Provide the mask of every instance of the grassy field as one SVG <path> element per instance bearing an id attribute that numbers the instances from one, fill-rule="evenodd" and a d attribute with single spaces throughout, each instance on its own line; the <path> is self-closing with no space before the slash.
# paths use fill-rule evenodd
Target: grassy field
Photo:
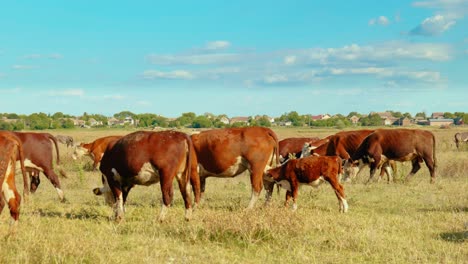
<path id="1" fill-rule="evenodd" d="M 60 144 L 60 155 L 64 169 L 68 172 L 68 178 L 61 179 L 67 202 L 61 204 L 50 182 L 42 174 L 40 187 L 27 204 L 23 203 L 17 237 L 6 239 L 10 217 L 6 207 L 0 217 L 0 263 L 368 263 L 468 263 L 468 145 L 461 152 L 455 149 L 453 139 L 456 129 L 435 129 L 438 163 L 436 184 L 430 184 L 428 171 L 425 164 L 408 184 L 400 180 L 410 171 L 410 164 L 398 163 L 397 183 L 388 184 L 384 182 L 363 185 L 368 176 L 368 169 L 360 174 L 356 182 L 344 185 L 350 211 L 346 214 L 338 213 L 338 202 L 330 186 L 324 184 L 318 188 L 304 187 L 299 192 L 297 212 L 293 212 L 283 206 L 285 192 L 275 193 L 270 207 L 264 207 L 262 198 L 254 210 L 246 211 L 251 191 L 248 177 L 244 175 L 231 179 L 208 178 L 205 200 L 194 213 L 191 222 L 184 221 L 184 210 L 180 194 L 176 192 L 174 205 L 170 210 L 164 223 L 157 222 L 161 196 L 159 185 L 147 187 L 135 187 L 129 195 L 124 222 L 117 224 L 109 219 L 113 212 L 101 198 L 91 193 L 93 188 L 101 185 L 100 173 L 87 170 L 91 161 L 87 157 L 76 162 L 71 159 L 72 150 Z M 48 131 L 53 134 L 71 135 L 78 141 L 88 142 L 105 135 L 126 134 L 131 130 L 84 130 Z M 275 129 L 280 139 L 295 136 L 324 136 L 339 132 L 334 129 L 279 129 Z"/>

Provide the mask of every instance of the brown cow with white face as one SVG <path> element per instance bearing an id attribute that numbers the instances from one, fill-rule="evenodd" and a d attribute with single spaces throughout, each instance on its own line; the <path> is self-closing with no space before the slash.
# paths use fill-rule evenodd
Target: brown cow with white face
<path id="1" fill-rule="evenodd" d="M 104 195 L 108 203 L 113 204 L 116 220 L 120 222 L 124 217 L 124 206 L 130 190 L 136 185 L 143 185 L 148 186 L 160 182 L 162 197 L 162 208 L 158 220 L 163 221 L 173 198 L 173 180 L 177 179 L 180 191 L 184 200 L 186 210 L 185 219 L 190 219 L 192 207 L 190 195 L 190 182 L 194 191 L 196 204 L 200 197 L 200 188 L 197 167 L 196 157 L 190 137 L 184 133 L 173 131 L 152 132 L 144 131 L 138 131 L 125 136 L 109 145 L 101 161 L 100 170 L 103 176 L 104 187 L 93 190 L 96 195 Z"/>
<path id="2" fill-rule="evenodd" d="M 108 136 L 99 138 L 90 143 L 81 143 L 75 146 L 74 151 L 71 157 L 75 160 L 84 156 L 90 156 L 93 160 L 93 170 L 96 170 L 109 144 L 116 141 L 123 136 Z"/>
<path id="3" fill-rule="evenodd" d="M 31 184 L 30 188 L 32 193 L 36 191 L 40 183 L 39 173 L 42 172 L 50 181 L 56 190 L 60 200 L 64 202 L 64 196 L 59 179 L 53 168 L 53 148 L 50 142 L 52 142 L 56 150 L 56 161 L 60 174 L 65 177 L 66 173 L 59 167 L 60 163 L 59 152 L 57 141 L 54 136 L 48 133 L 17 132 L 13 132 L 22 142 L 24 152 L 26 169 L 29 173 Z"/>
<path id="4" fill-rule="evenodd" d="M 18 159 L 19 157 L 22 174 L 23 172 L 23 177 L 26 181 L 25 186 L 25 197 L 28 194 L 27 177 L 24 165 L 24 155 L 21 142 L 16 136 L 8 132 L 0 131 L 0 183 L 2 196 L 0 198 L 0 215 L 6 203 L 8 205 L 12 219 L 9 233 L 15 235 L 19 218 L 20 210 L 19 210 L 21 199 L 16 187 L 15 180 L 15 170 L 17 157 Z"/>
<path id="5" fill-rule="evenodd" d="M 412 169 L 406 178 L 407 180 L 417 172 L 421 168 L 420 163 L 424 161 L 429 169 L 431 180 L 431 184 L 435 182 L 436 155 L 435 154 L 435 136 L 429 131 L 414 129 L 378 129 L 366 137 L 357 150 L 351 157 L 354 164 L 362 161 L 370 165 L 370 176 L 368 183 L 373 179 L 376 169 L 382 164 L 390 160 L 399 161 L 412 161 Z"/>
<path id="6" fill-rule="evenodd" d="M 351 166 L 351 157 L 357 150 L 359 146 L 367 136 L 376 130 L 365 130 L 342 131 L 318 141 L 310 143 L 305 145 L 301 156 L 305 157 L 309 155 L 324 156 L 339 156 L 344 162 L 344 181 L 349 181 L 355 178 L 358 174 L 367 164 L 362 163 L 357 166 Z M 390 161 L 383 164 L 379 180 L 386 172 L 388 181 L 391 180 L 392 171 L 396 171 L 396 165 L 395 161 Z"/>
<path id="7" fill-rule="evenodd" d="M 197 156 L 199 167 L 199 172 L 202 195 L 205 190 L 205 182 L 207 177 L 233 177 L 242 173 L 246 170 L 250 172 L 250 177 L 252 189 L 251 199 L 248 208 L 253 208 L 262 190 L 264 173 L 270 168 L 279 164 L 278 141 L 276 134 L 271 129 L 263 127 L 246 127 L 244 128 L 237 128 L 217 129 L 200 132 L 191 136 Z M 267 202 L 271 196 L 273 186 L 267 193 Z"/>
<path id="8" fill-rule="evenodd" d="M 307 141 L 307 143 L 312 143 L 317 141 L 320 139 L 317 137 L 292 137 L 290 138 L 286 138 L 279 141 L 279 159 L 281 163 L 282 163 L 288 159 L 289 155 L 293 155 L 297 158 L 300 158 L 301 153 L 304 145 Z"/>
<path id="9" fill-rule="evenodd" d="M 456 146 L 459 151 L 460 148 L 462 143 L 468 143 L 468 132 L 459 132 L 454 135 L 454 139 Z"/>
<path id="10" fill-rule="evenodd" d="M 285 207 L 292 196 L 293 202 L 292 210 L 297 210 L 297 203 L 298 190 L 300 185 L 309 185 L 316 187 L 325 181 L 329 183 L 334 190 L 339 202 L 339 208 L 340 212 L 347 212 L 348 206 L 345 196 L 343 187 L 339 182 L 339 176 L 342 172 L 342 162 L 340 158 L 336 156 L 311 156 L 303 158 L 290 160 L 281 166 L 268 170 L 266 177 L 283 188 L 287 190 L 286 196 Z"/>

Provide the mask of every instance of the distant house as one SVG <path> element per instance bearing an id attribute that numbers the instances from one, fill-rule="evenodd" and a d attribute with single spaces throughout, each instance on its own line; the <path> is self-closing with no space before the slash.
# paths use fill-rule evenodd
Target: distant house
<path id="1" fill-rule="evenodd" d="M 454 124 L 457 125 L 464 125 L 464 122 L 462 118 L 455 118 L 454 120 Z"/>
<path id="2" fill-rule="evenodd" d="M 230 120 L 230 124 L 239 123 L 243 123 L 248 124 L 249 122 L 249 117 L 232 117 Z"/>
<path id="3" fill-rule="evenodd" d="M 430 127 L 431 126 L 442 127 L 449 126 L 454 124 L 454 120 L 452 119 L 445 119 L 437 118 L 439 119 L 430 118 L 432 119 L 428 119 Z"/>
<path id="4" fill-rule="evenodd" d="M 90 126 L 96 126 L 103 125 L 103 122 L 102 121 L 98 121 L 93 118 L 90 118 L 88 121 Z"/>
<path id="5" fill-rule="evenodd" d="M 442 112 L 433 112 L 431 116 L 432 119 L 444 119 L 444 113 Z"/>
<path id="6" fill-rule="evenodd" d="M 357 124 L 360 118 L 355 115 L 354 115 L 348 119 L 350 120 L 352 124 Z"/>
<path id="7" fill-rule="evenodd" d="M 405 117 L 402 117 L 398 119 L 393 123 L 393 125 L 398 126 L 410 126 L 411 124 L 411 120 L 409 118 Z"/>
<path id="8" fill-rule="evenodd" d="M 128 116 L 124 118 L 123 123 L 124 124 L 126 124 L 135 125 L 135 121 L 132 117 Z"/>
<path id="9" fill-rule="evenodd" d="M 120 122 L 121 121 L 113 117 L 110 118 L 108 118 L 107 124 L 110 126 L 118 125 Z"/>
<path id="10" fill-rule="evenodd" d="M 82 127 L 86 125 L 84 124 L 87 123 L 83 120 L 79 119 L 75 119 L 73 120 L 74 126 Z"/>
<path id="11" fill-rule="evenodd" d="M 225 124 L 229 124 L 230 121 L 229 120 L 226 116 L 223 116 L 220 118 L 220 122 Z"/>

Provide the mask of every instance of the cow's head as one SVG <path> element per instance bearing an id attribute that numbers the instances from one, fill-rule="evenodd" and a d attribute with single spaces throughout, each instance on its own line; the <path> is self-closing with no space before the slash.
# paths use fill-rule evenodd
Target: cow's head
<path id="1" fill-rule="evenodd" d="M 85 148 L 83 143 L 81 143 L 79 144 L 74 146 L 74 151 L 72 155 L 72 157 L 75 161 L 76 160 L 79 158 L 80 158 L 85 155 L 90 155 L 89 150 L 90 149 Z"/>
<path id="2" fill-rule="evenodd" d="M 113 206 L 115 204 L 116 200 L 111 190 L 107 181 L 107 177 L 103 174 L 102 175 L 102 182 L 104 186 L 100 188 L 94 188 L 93 191 L 94 194 L 100 196 L 104 196 L 106 202 L 109 206 Z"/>
<path id="3" fill-rule="evenodd" d="M 329 142 L 329 138 L 325 138 L 314 142 L 308 142 L 304 143 L 304 146 L 303 146 L 300 158 L 308 157 L 309 156 L 314 155 L 318 156 L 315 152 L 314 154 L 314 150 L 325 144 Z"/>
<path id="4" fill-rule="evenodd" d="M 343 182 L 350 182 L 350 181 L 355 179 L 357 175 L 361 168 L 367 164 L 364 158 L 363 159 L 355 160 L 346 160 L 343 166 Z"/>

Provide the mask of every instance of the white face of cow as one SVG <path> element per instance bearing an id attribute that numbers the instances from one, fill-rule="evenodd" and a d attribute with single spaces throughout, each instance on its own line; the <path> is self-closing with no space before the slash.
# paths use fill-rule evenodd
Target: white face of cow
<path id="1" fill-rule="evenodd" d="M 305 143 L 302 149 L 301 155 L 300 158 L 302 158 L 307 157 L 311 155 L 311 151 L 317 148 L 316 146 L 311 146 L 311 144 L 309 143 Z"/>
<path id="2" fill-rule="evenodd" d="M 76 145 L 74 148 L 74 152 L 73 152 L 72 157 L 74 160 L 78 160 L 76 159 L 80 158 L 85 155 L 89 155 L 89 150 L 79 145 Z"/>

